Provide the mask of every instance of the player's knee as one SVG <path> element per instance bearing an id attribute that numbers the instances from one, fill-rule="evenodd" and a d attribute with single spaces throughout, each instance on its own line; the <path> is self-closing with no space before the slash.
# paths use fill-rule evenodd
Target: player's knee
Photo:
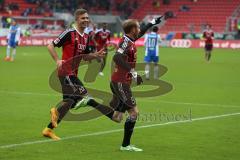
<path id="1" fill-rule="evenodd" d="M 129 116 L 130 120 L 132 121 L 136 121 L 138 117 L 139 112 L 137 111 L 132 112 Z"/>
<path id="2" fill-rule="evenodd" d="M 113 121 L 119 123 L 121 123 L 122 119 L 123 121 L 123 116 L 121 115 L 114 114 L 112 118 Z"/>
<path id="3" fill-rule="evenodd" d="M 122 122 L 122 118 L 118 117 L 114 118 L 112 120 L 117 123 L 121 123 Z"/>

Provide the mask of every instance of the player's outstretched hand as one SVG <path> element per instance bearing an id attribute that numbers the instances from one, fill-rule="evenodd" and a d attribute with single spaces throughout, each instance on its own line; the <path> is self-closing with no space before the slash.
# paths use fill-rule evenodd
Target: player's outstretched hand
<path id="1" fill-rule="evenodd" d="M 139 75 L 137 75 L 137 79 L 136 82 L 137 80 L 137 85 L 141 85 L 143 82 L 142 77 Z"/>
<path id="2" fill-rule="evenodd" d="M 102 49 L 101 50 L 94 53 L 97 58 L 103 58 L 104 57 L 106 53 L 104 48 Z"/>
<path id="3" fill-rule="evenodd" d="M 153 25 L 156 25 L 160 23 L 161 23 L 163 16 L 161 16 L 156 18 L 155 18 L 151 21 L 149 22 Z"/>
<path id="4" fill-rule="evenodd" d="M 131 69 L 130 73 L 133 79 L 136 81 L 137 85 L 139 85 L 143 83 L 143 81 L 140 75 L 138 75 L 136 71 L 133 69 Z"/>

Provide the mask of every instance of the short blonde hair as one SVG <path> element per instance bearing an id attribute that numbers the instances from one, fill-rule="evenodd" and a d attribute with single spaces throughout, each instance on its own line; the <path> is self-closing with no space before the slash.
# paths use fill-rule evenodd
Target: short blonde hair
<path id="1" fill-rule="evenodd" d="M 81 9 L 77 9 L 74 14 L 75 20 L 77 20 L 79 16 L 84 14 L 87 13 L 87 10 L 82 8 Z"/>
<path id="2" fill-rule="evenodd" d="M 123 25 L 123 29 L 125 33 L 126 34 L 127 34 L 131 32 L 132 28 L 137 27 L 138 21 L 135 19 L 129 19 L 124 21 L 122 27 Z"/>

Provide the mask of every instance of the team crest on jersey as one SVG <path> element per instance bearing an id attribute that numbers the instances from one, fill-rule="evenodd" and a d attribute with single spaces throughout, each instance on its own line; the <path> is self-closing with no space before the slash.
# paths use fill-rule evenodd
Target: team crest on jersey
<path id="1" fill-rule="evenodd" d="M 78 48 L 80 51 L 80 52 L 85 50 L 86 49 L 86 45 L 80 44 L 78 44 Z"/>

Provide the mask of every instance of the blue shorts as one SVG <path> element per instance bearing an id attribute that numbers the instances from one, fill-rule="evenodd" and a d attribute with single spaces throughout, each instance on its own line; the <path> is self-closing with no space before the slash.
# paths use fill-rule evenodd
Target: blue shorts
<path id="1" fill-rule="evenodd" d="M 8 43 L 9 46 L 13 48 L 16 48 L 17 45 L 15 41 L 11 41 L 11 39 Z"/>
<path id="2" fill-rule="evenodd" d="M 144 61 L 147 63 L 153 62 L 156 63 L 159 61 L 159 56 L 153 55 L 147 55 L 149 56 L 145 56 Z"/>

